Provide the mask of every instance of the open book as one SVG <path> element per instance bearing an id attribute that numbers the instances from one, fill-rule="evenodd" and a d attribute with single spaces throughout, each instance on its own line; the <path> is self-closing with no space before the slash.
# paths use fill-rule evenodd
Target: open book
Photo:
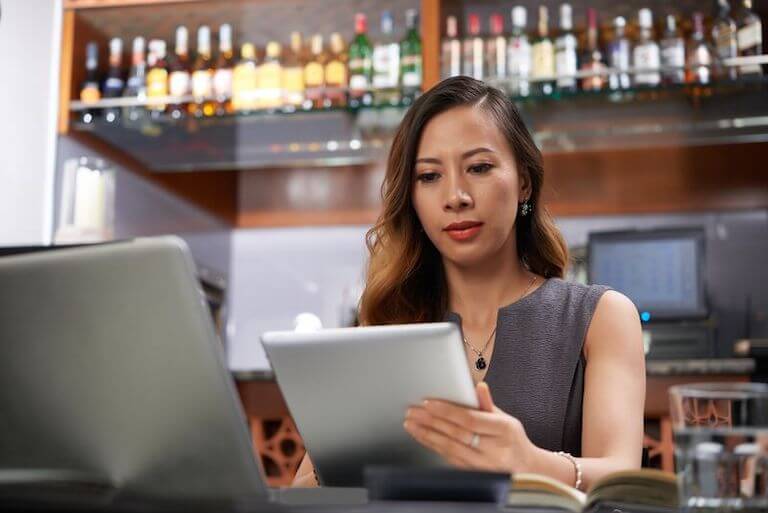
<path id="1" fill-rule="evenodd" d="M 513 476 L 507 506 L 526 507 L 556 508 L 579 513 L 601 509 L 600 505 L 631 505 L 633 510 L 661 511 L 678 509 L 678 489 L 675 474 L 652 469 L 613 472 L 596 482 L 586 494 L 549 477 L 536 474 L 518 473 Z M 614 507 L 606 510 L 611 512 Z"/>

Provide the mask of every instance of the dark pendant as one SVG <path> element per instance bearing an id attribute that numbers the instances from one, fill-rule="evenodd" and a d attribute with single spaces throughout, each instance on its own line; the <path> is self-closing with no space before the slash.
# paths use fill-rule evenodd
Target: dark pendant
<path id="1" fill-rule="evenodd" d="M 487 365 L 485 360 L 481 355 L 476 361 L 476 367 L 478 370 L 482 370 L 486 368 Z"/>

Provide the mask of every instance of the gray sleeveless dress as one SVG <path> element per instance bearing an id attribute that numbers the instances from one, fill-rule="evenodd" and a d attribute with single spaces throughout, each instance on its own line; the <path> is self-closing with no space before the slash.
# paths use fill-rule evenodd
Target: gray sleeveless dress
<path id="1" fill-rule="evenodd" d="M 485 378 L 495 403 L 502 410 L 520 420 L 532 442 L 539 447 L 552 451 L 564 451 L 576 456 L 581 456 L 582 410 L 584 379 L 586 361 L 582 351 L 585 337 L 598 301 L 608 287 L 592 285 L 588 286 L 569 282 L 556 278 L 550 278 L 530 294 L 518 301 L 499 310 L 495 345 Z M 461 317 L 450 311 L 445 319 L 461 324 Z"/>

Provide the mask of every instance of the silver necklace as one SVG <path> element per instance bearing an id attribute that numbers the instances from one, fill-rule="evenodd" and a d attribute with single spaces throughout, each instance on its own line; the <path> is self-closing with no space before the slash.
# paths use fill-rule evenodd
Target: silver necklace
<path id="1" fill-rule="evenodd" d="M 498 327 L 494 327 L 493 331 L 484 345 L 481 350 L 476 349 L 473 345 L 469 343 L 465 336 L 463 338 L 464 344 L 477 354 L 477 358 L 475 362 L 475 367 L 479 372 L 487 368 L 487 363 L 483 355 L 483 353 L 486 349 L 496 333 Z M 528 286 L 515 302 L 516 302 L 523 298 L 529 291 L 536 281 L 537 278 L 535 274 Z"/>

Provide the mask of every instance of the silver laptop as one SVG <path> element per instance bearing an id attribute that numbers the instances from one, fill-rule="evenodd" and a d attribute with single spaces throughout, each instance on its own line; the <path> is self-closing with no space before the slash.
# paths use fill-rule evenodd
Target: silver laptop
<path id="1" fill-rule="evenodd" d="M 262 341 L 286 401 L 323 485 L 338 486 L 361 486 L 366 465 L 386 465 L 416 467 L 444 467 L 442 460 L 413 440 L 402 426 L 408 405 L 419 404 L 426 398 L 438 398 L 477 408 L 477 400 L 458 327 L 453 322 L 320 330 L 313 332 L 272 332 L 263 334 Z"/>
<path id="2" fill-rule="evenodd" d="M 237 395 L 186 245 L 176 237 L 163 237 L 0 258 L 0 485 L 71 482 L 86 487 L 103 484 L 129 496 L 165 499 L 187 499 L 235 502 L 262 502 L 273 496 L 264 484 L 260 466 L 254 455 L 246 421 Z M 359 492 L 351 497 L 302 495 L 305 502 L 357 502 L 365 499 Z"/>

